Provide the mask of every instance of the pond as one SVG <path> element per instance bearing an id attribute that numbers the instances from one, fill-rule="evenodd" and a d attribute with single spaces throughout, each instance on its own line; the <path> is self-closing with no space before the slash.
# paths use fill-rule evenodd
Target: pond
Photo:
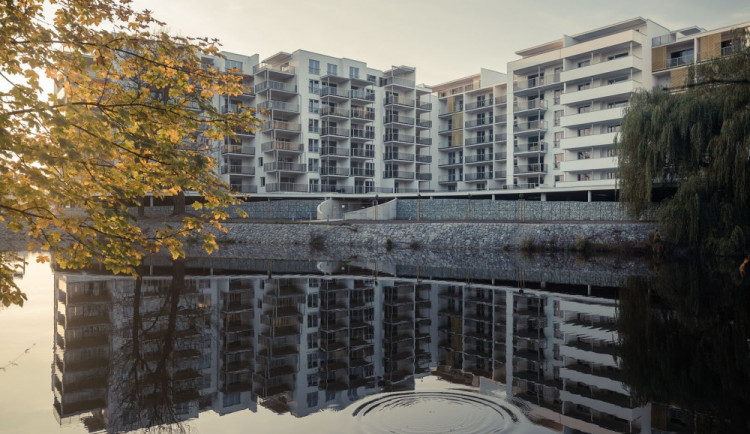
<path id="1" fill-rule="evenodd" d="M 640 259 L 584 258 L 571 255 L 523 256 L 504 253 L 410 252 L 393 261 L 356 256 L 328 260 L 320 251 L 312 261 L 296 258 L 270 259 L 228 248 L 222 257 L 194 257 L 175 263 L 161 256 L 146 259 L 140 280 L 95 270 L 66 271 L 34 262 L 33 254 L 17 281 L 30 300 L 23 306 L 0 310 L 0 398 L 1 432 L 115 432 L 145 429 L 200 432 L 327 432 L 477 432 L 722 432 L 747 430 L 750 404 L 750 290 L 732 260 L 710 266 L 693 263 L 653 264 Z"/>

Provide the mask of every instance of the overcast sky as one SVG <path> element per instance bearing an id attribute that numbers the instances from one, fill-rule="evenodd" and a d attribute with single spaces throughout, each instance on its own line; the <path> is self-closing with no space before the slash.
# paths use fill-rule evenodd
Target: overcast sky
<path id="1" fill-rule="evenodd" d="M 582 0 L 281 0 L 274 1 L 231 0 L 135 0 L 135 8 L 150 8 L 157 18 L 167 23 L 172 32 L 187 36 L 205 36 L 219 38 L 224 50 L 244 54 L 259 54 L 262 59 L 280 51 L 292 52 L 298 48 L 336 57 L 346 57 L 367 62 L 368 66 L 383 70 L 395 65 L 409 65 L 417 68 L 417 82 L 433 85 L 479 72 L 480 66 L 504 72 L 506 63 L 517 58 L 515 51 L 612 23 L 639 16 L 650 19 L 672 30 L 694 25 L 711 29 L 750 20 L 750 0 L 632 0 L 628 1 Z"/>

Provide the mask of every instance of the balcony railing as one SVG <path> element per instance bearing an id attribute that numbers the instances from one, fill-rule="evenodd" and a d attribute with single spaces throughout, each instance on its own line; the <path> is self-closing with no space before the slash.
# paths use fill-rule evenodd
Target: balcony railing
<path id="1" fill-rule="evenodd" d="M 349 176 L 350 172 L 350 168 L 330 167 L 322 166 L 319 171 L 320 175 L 325 176 L 340 176 L 344 177 Z"/>
<path id="2" fill-rule="evenodd" d="M 387 152 L 383 154 L 384 161 L 385 160 L 404 161 L 413 162 L 415 157 L 414 154 L 407 153 Z"/>
<path id="3" fill-rule="evenodd" d="M 490 143 L 492 142 L 492 138 L 487 136 L 477 136 L 479 137 L 470 138 L 466 138 L 465 141 L 465 146 L 469 146 L 479 144 Z"/>
<path id="4" fill-rule="evenodd" d="M 320 156 L 349 156 L 349 150 L 345 148 L 341 148 L 328 146 L 324 146 L 320 148 Z"/>
<path id="5" fill-rule="evenodd" d="M 404 98 L 395 96 L 390 96 L 385 98 L 384 105 L 399 105 L 413 107 L 415 106 L 415 99 Z"/>
<path id="6" fill-rule="evenodd" d="M 234 144 L 226 144 L 221 146 L 221 152 L 226 154 L 227 153 L 246 155 L 255 155 L 255 148 L 252 146 L 245 146 Z"/>
<path id="7" fill-rule="evenodd" d="M 281 101 L 268 101 L 258 104 L 258 108 L 269 110 L 275 110 L 291 112 L 298 113 L 299 111 L 299 105 L 293 103 L 289 103 Z"/>
<path id="8" fill-rule="evenodd" d="M 486 172 L 464 173 L 464 180 L 467 181 L 473 181 L 480 180 L 493 179 L 493 174 L 494 173 L 491 171 Z"/>
<path id="9" fill-rule="evenodd" d="M 418 137 L 416 138 L 416 142 L 419 146 L 420 145 L 430 146 L 432 143 L 432 138 L 428 137 Z"/>
<path id="10" fill-rule="evenodd" d="M 272 141 L 261 144 L 261 148 L 263 152 L 271 151 L 275 150 L 297 152 L 304 152 L 304 145 L 298 143 L 279 141 Z"/>
<path id="11" fill-rule="evenodd" d="M 491 161 L 493 160 L 493 154 L 489 153 L 491 154 L 485 154 L 469 155 L 465 157 L 465 162 L 468 163 Z"/>
<path id="12" fill-rule="evenodd" d="M 330 136 L 349 137 L 350 131 L 347 129 L 341 128 L 327 127 L 323 127 L 320 132 L 321 136 Z"/>
<path id="13" fill-rule="evenodd" d="M 353 157 L 368 158 L 374 158 L 375 154 L 375 153 L 374 149 L 368 149 L 352 148 L 351 151 L 350 155 Z"/>
<path id="14" fill-rule="evenodd" d="M 482 119 L 478 119 L 465 122 L 465 128 L 470 128 L 478 126 L 488 125 L 492 125 L 492 121 L 491 117 L 490 119 L 480 118 Z"/>
<path id="15" fill-rule="evenodd" d="M 432 156 L 430 155 L 416 155 L 416 161 L 420 163 L 431 163 L 432 161 Z"/>
<path id="16" fill-rule="evenodd" d="M 375 115 L 374 112 L 370 111 L 353 109 L 351 112 L 351 116 L 354 120 L 355 119 L 374 120 Z"/>
<path id="17" fill-rule="evenodd" d="M 535 173 L 539 172 L 543 173 L 547 172 L 548 164 L 534 163 L 533 164 L 523 165 L 519 165 L 515 167 L 515 173 L 520 174 L 531 173 Z"/>
<path id="18" fill-rule="evenodd" d="M 369 131 L 357 129 L 353 129 L 349 132 L 351 132 L 351 136 L 352 138 L 356 138 L 368 140 L 374 139 L 375 134 L 374 131 Z"/>
<path id="19" fill-rule="evenodd" d="M 297 93 L 297 89 L 296 85 L 275 81 L 269 80 L 255 85 L 255 93 L 259 93 L 268 90 L 276 90 L 291 93 Z"/>
<path id="20" fill-rule="evenodd" d="M 279 72 L 292 75 L 295 73 L 295 68 L 291 66 L 287 65 L 280 65 L 282 66 L 268 64 L 266 63 L 261 63 L 261 64 L 254 66 L 253 69 L 254 74 L 264 71 L 268 71 Z"/>
<path id="21" fill-rule="evenodd" d="M 514 146 L 514 152 L 518 153 L 535 152 L 546 152 L 547 148 L 546 142 L 540 142 L 536 143 L 532 143 L 519 145 Z"/>
<path id="22" fill-rule="evenodd" d="M 319 113 L 321 117 L 326 116 L 333 116 L 347 118 L 350 116 L 350 112 L 347 110 L 342 110 L 331 107 L 322 107 Z"/>
<path id="23" fill-rule="evenodd" d="M 415 80 L 406 79 L 395 77 L 391 77 L 393 78 L 387 78 L 385 82 L 385 85 L 397 85 L 399 86 L 413 88 L 416 84 Z"/>
<path id="24" fill-rule="evenodd" d="M 372 168 L 352 167 L 350 172 L 351 176 L 366 177 L 374 177 L 374 169 Z"/>
<path id="25" fill-rule="evenodd" d="M 525 123 L 521 123 L 514 126 L 514 132 L 525 132 L 539 130 L 546 129 L 547 127 L 546 121 L 536 120 L 538 121 L 532 121 Z"/>
<path id="26" fill-rule="evenodd" d="M 370 101 L 374 101 L 375 98 L 374 93 L 368 92 L 364 90 L 358 89 L 354 89 L 349 91 L 349 97 L 353 99 L 358 99 Z"/>
<path id="27" fill-rule="evenodd" d="M 440 160 L 438 164 L 441 166 L 456 165 L 464 164 L 463 163 L 463 157 L 458 157 L 460 158 L 456 158 L 444 160 Z"/>
<path id="28" fill-rule="evenodd" d="M 417 108 L 421 110 L 430 111 L 432 110 L 432 103 L 422 103 L 418 102 L 417 104 Z"/>
<path id="29" fill-rule="evenodd" d="M 416 179 L 419 181 L 428 181 L 432 180 L 432 174 L 430 173 L 416 173 Z"/>
<path id="30" fill-rule="evenodd" d="M 412 117 L 400 116 L 385 116 L 384 119 L 384 123 L 395 123 L 409 125 L 414 125 L 415 121 L 416 120 Z"/>
<path id="31" fill-rule="evenodd" d="M 431 128 L 432 126 L 432 121 L 430 120 L 418 120 L 416 126 L 422 128 Z"/>
<path id="32" fill-rule="evenodd" d="M 516 99 L 514 103 L 514 109 L 517 111 L 539 109 L 543 109 L 547 108 L 547 104 L 546 100 L 538 99 L 540 98 L 536 98 L 531 100 L 523 99 Z"/>
<path id="33" fill-rule="evenodd" d="M 257 193 L 257 186 L 253 185 L 231 184 L 230 185 L 230 189 L 232 192 L 239 193 L 244 193 L 248 194 L 253 193 Z"/>
<path id="34" fill-rule="evenodd" d="M 255 167 L 247 165 L 231 165 L 227 164 L 222 166 L 222 174 L 236 174 L 251 175 L 255 175 Z"/>
<path id="35" fill-rule="evenodd" d="M 468 111 L 476 109 L 488 107 L 492 107 L 494 103 L 493 102 L 493 98 L 489 98 L 485 100 L 482 100 L 471 103 L 465 105 L 465 110 Z"/>
<path id="36" fill-rule="evenodd" d="M 267 183 L 265 188 L 267 192 L 308 192 L 308 184 L 283 182 L 281 183 Z"/>
<path id="37" fill-rule="evenodd" d="M 263 167 L 265 171 L 276 171 L 299 172 L 307 172 L 307 165 L 298 163 L 286 162 L 272 162 L 268 163 L 265 163 Z"/>
<path id="38" fill-rule="evenodd" d="M 438 180 L 439 183 L 452 183 L 456 182 L 461 181 L 463 180 L 461 175 L 459 174 L 454 174 L 456 175 L 440 176 Z"/>
<path id="39" fill-rule="evenodd" d="M 383 174 L 383 178 L 388 179 L 403 179 L 414 180 L 414 172 L 401 171 L 395 170 L 386 170 Z"/>
<path id="40" fill-rule="evenodd" d="M 517 90 L 523 90 L 535 88 L 544 85 L 548 85 L 553 84 L 560 83 L 560 76 L 559 72 L 554 74 L 537 77 L 533 78 L 521 79 L 517 80 L 514 84 L 514 88 Z"/>
<path id="41" fill-rule="evenodd" d="M 685 54 L 678 57 L 674 58 L 667 59 L 666 68 L 672 68 L 689 65 L 694 63 L 694 58 L 692 53 L 688 54 Z"/>
<path id="42" fill-rule="evenodd" d="M 337 87 L 326 86 L 322 86 L 320 91 L 320 95 L 321 97 L 332 96 L 344 98 L 348 98 L 348 96 L 344 91 L 340 91 Z"/>
<path id="43" fill-rule="evenodd" d="M 267 121 L 263 123 L 263 130 L 270 130 L 275 129 L 298 132 L 301 131 L 301 124 L 283 121 Z"/>
<path id="44" fill-rule="evenodd" d="M 415 137 L 410 135 L 392 135 L 386 134 L 384 137 L 384 141 L 387 142 L 395 142 L 410 143 L 414 143 L 415 139 Z"/>

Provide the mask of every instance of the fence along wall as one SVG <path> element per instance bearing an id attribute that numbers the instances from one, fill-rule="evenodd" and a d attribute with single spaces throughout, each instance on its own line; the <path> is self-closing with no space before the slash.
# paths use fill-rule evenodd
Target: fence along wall
<path id="1" fill-rule="evenodd" d="M 484 199 L 480 200 L 460 199 L 399 199 L 397 203 L 397 220 L 426 220 L 430 221 L 449 220 L 489 220 L 512 221 L 629 221 L 634 220 L 628 216 L 625 206 L 618 202 L 585 202 L 563 201 L 548 202 L 519 200 L 515 201 L 495 200 Z M 651 220 L 651 212 L 641 218 L 641 220 Z"/>

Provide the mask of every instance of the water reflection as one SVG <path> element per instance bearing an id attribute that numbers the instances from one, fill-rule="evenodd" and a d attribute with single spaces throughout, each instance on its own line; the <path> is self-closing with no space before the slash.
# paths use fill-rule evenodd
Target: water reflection
<path id="1" fill-rule="evenodd" d="M 54 407 L 61 422 L 80 418 L 89 431 L 120 431 L 166 425 L 172 429 L 208 410 L 221 414 L 264 408 L 301 417 L 323 410 L 347 410 L 344 433 L 357 429 L 402 431 L 421 426 L 417 432 L 434 432 L 437 410 L 464 431 L 495 432 L 527 419 L 560 430 L 639 432 L 651 429 L 651 404 L 637 404 L 624 385 L 615 352 L 618 287 L 626 275 L 610 272 L 589 278 L 598 285 L 582 283 L 581 273 L 479 268 L 469 271 L 440 267 L 304 261 L 192 260 L 171 265 L 162 258 L 150 258 L 139 280 L 91 272 L 55 272 L 55 351 L 53 369 Z M 454 386 L 450 392 L 421 392 L 416 385 L 429 377 Z"/>

